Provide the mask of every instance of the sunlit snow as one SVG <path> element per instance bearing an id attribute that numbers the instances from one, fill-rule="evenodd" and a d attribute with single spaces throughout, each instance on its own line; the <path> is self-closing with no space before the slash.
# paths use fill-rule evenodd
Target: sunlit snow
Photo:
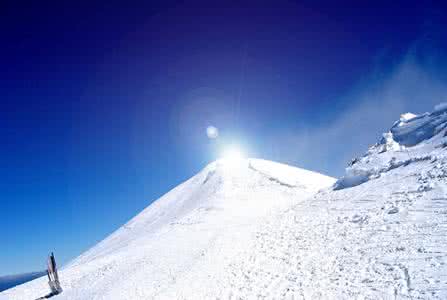
<path id="1" fill-rule="evenodd" d="M 398 120 L 387 133 L 362 156 L 351 160 L 344 177 L 338 180 L 313 172 L 263 160 L 244 158 L 242 151 L 231 148 L 218 160 L 156 201 L 118 230 L 63 268 L 59 275 L 64 292 L 53 299 L 447 299 L 447 109 L 439 108 L 433 112 Z M 1 293 L 0 300 L 35 299 L 48 293 L 46 278 L 40 278 Z"/>

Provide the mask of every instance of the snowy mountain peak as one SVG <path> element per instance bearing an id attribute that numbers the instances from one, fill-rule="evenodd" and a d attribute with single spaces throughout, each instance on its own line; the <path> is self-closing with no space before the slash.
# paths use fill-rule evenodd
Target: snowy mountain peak
<path id="1" fill-rule="evenodd" d="M 395 141 L 401 145 L 408 147 L 415 146 L 423 141 L 427 141 L 445 130 L 447 123 L 447 104 L 442 103 L 436 106 L 434 111 L 431 113 L 425 113 L 421 115 L 405 114 L 401 118 L 390 130 Z"/>
<path id="2" fill-rule="evenodd" d="M 403 124 L 407 122 L 416 117 L 418 116 L 412 113 L 408 112 L 403 114 L 402 114 L 400 118 L 401 125 L 402 124 Z"/>
<path id="3" fill-rule="evenodd" d="M 395 122 L 388 132 L 384 133 L 379 143 L 371 146 L 366 154 L 359 158 L 353 159 L 349 164 L 344 177 L 338 180 L 335 185 L 335 189 L 340 189 L 357 185 L 372 179 L 380 177 L 384 173 L 399 167 L 423 160 L 435 160 L 446 155 L 445 149 L 447 146 L 447 103 L 442 103 L 434 107 L 434 112 L 417 115 L 410 113 L 406 113 L 401 116 L 399 120 Z"/>

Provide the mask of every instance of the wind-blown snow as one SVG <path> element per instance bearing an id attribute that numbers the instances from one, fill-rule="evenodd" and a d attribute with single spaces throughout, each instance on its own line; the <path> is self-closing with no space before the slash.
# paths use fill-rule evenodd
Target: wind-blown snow
<path id="1" fill-rule="evenodd" d="M 117 231 L 64 268 L 60 275 L 64 292 L 54 299 L 447 299 L 447 108 L 440 107 L 431 113 L 401 117 L 364 156 L 351 160 L 345 176 L 334 183 L 334 179 L 312 172 L 262 160 L 248 159 L 237 165 L 218 161 L 209 165 L 200 173 L 159 199 Z M 34 299 L 47 293 L 46 279 L 38 279 L 0 294 L 0 299 Z"/>
<path id="2" fill-rule="evenodd" d="M 447 103 L 445 102 L 437 104 L 434 108 L 435 111 L 440 111 L 447 110 Z"/>

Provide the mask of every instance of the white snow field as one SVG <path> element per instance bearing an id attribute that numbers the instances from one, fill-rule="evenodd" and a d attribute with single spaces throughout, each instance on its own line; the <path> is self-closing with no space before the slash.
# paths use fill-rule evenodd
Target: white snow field
<path id="1" fill-rule="evenodd" d="M 296 203 L 303 201 L 321 188 L 330 186 L 336 179 L 316 173 L 262 160 L 249 159 L 247 160 L 222 160 L 212 163 L 197 175 L 166 194 L 107 238 L 63 268 L 59 274 L 63 293 L 51 299 L 207 299 L 222 295 L 226 287 L 226 268 L 238 255 L 243 254 L 256 230 L 267 220 L 269 215 L 274 215 Z M 6 291 L 0 294 L 0 299 L 35 299 L 49 293 L 47 278 L 41 278 Z"/>
<path id="2" fill-rule="evenodd" d="M 233 161 L 220 160 L 209 165 L 200 173 L 162 197 L 110 236 L 63 268 L 59 274 L 64 292 L 52 299 L 447 299 L 447 105 L 438 105 L 434 112 L 421 115 L 405 114 L 395 123 L 388 133 L 363 156 L 352 160 L 344 177 L 337 181 L 324 175 L 267 161 L 252 159 Z M 45 277 L 0 293 L 0 299 L 35 299 L 49 292 Z"/>

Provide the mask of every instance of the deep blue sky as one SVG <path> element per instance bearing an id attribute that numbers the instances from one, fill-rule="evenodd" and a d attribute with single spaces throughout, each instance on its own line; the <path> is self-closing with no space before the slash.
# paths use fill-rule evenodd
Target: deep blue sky
<path id="1" fill-rule="evenodd" d="M 58 3 L 46 4 L 41 1 L 15 3 L 0 3 L 0 98 L 3 106 L 0 112 L 0 242 L 0 275 L 43 269 L 47 253 L 54 250 L 57 258 L 65 263 L 98 242 L 164 193 L 196 173 L 209 162 L 217 158 L 222 147 L 230 143 L 242 144 L 249 155 L 292 164 L 340 177 L 347 159 L 362 152 L 405 111 L 423 112 L 439 102 L 446 101 L 446 13 L 438 4 L 420 1 L 415 3 L 390 1 L 368 5 L 347 3 L 330 4 L 312 1 L 232 2 L 147 1 L 98 4 Z M 209 125 L 218 126 L 222 136 L 213 143 L 206 138 L 205 129 Z"/>

